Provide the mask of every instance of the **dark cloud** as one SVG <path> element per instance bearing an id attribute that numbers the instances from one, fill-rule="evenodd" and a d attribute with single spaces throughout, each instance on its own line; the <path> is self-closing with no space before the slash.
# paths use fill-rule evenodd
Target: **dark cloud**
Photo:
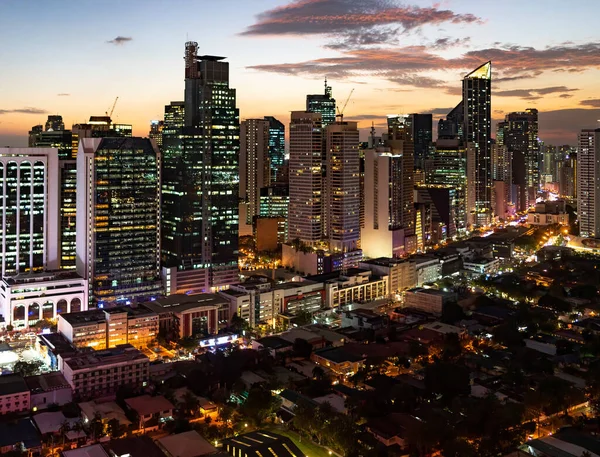
<path id="1" fill-rule="evenodd" d="M 60 97 L 66 96 L 70 96 L 70 94 L 68 93 L 58 93 L 57 96 L 62 96 Z"/>
<path id="2" fill-rule="evenodd" d="M 385 119 L 385 115 L 371 114 L 364 114 L 362 115 L 348 116 L 344 116 L 345 121 L 346 120 L 355 121 L 374 120 L 378 120 Z"/>
<path id="3" fill-rule="evenodd" d="M 119 45 L 122 45 L 133 40 L 133 38 L 132 37 L 118 36 L 111 40 L 105 42 L 109 44 Z"/>
<path id="4" fill-rule="evenodd" d="M 333 35 L 340 34 L 345 35 L 349 29 L 361 28 L 365 30 L 369 28 L 389 25 L 400 26 L 403 31 L 411 30 L 427 24 L 458 23 L 481 23 L 481 19 L 471 14 L 458 14 L 448 10 L 442 10 L 435 6 L 423 8 L 415 6 L 405 6 L 394 0 L 362 0 L 358 2 L 354 0 L 293 0 L 289 3 L 266 11 L 257 16 L 257 22 L 246 29 L 241 35 Z"/>
<path id="5" fill-rule="evenodd" d="M 574 96 L 571 94 L 565 93 L 558 96 L 561 98 L 571 98 Z"/>
<path id="6" fill-rule="evenodd" d="M 460 46 L 464 46 L 469 44 L 471 40 L 470 37 L 462 38 L 455 38 L 455 39 L 448 37 L 443 37 L 445 38 L 440 38 L 433 42 L 431 46 L 435 49 L 440 50 L 448 49 L 453 47 Z"/>
<path id="7" fill-rule="evenodd" d="M 600 119 L 600 109 L 590 109 L 577 108 L 573 109 L 568 109 L 549 111 L 540 111 L 539 118 L 540 138 L 550 144 L 576 144 L 578 132 L 584 128 L 593 128 L 597 127 L 597 119 Z"/>
<path id="8" fill-rule="evenodd" d="M 399 28 L 387 27 L 375 29 L 362 27 L 355 30 L 346 32 L 342 35 L 334 39 L 334 41 L 326 45 L 327 48 L 338 50 L 353 49 L 368 46 L 387 44 L 395 44 L 398 42 Z"/>
<path id="9" fill-rule="evenodd" d="M 498 91 L 494 91 L 494 96 L 507 97 L 519 97 L 528 100 L 537 100 L 541 98 L 545 95 L 556 93 L 563 93 L 559 96 L 567 95 L 567 98 L 573 96 L 567 93 L 579 90 L 580 89 L 569 88 L 565 86 L 553 86 L 551 87 L 540 88 L 534 89 L 521 89 Z"/>
<path id="10" fill-rule="evenodd" d="M 48 111 L 42 109 L 30 107 L 24 107 L 26 108 L 12 109 L 0 109 L 0 115 L 7 114 L 48 114 Z"/>
<path id="11" fill-rule="evenodd" d="M 600 99 L 589 99 L 587 100 L 583 100 L 578 104 L 585 106 L 597 107 L 600 108 Z"/>
<path id="12" fill-rule="evenodd" d="M 440 116 L 438 115 L 444 116 L 448 114 L 455 107 L 451 107 L 447 108 L 435 108 L 421 112 L 424 114 L 431 114 L 435 116 Z"/>
<path id="13" fill-rule="evenodd" d="M 509 81 L 536 77 L 544 72 L 560 68 L 570 68 L 583 70 L 600 67 L 600 41 L 578 45 L 549 47 L 540 50 L 515 46 L 495 48 L 467 52 L 458 57 L 446 59 L 426 46 L 412 46 L 396 48 L 368 48 L 342 50 L 339 56 L 329 57 L 294 63 L 258 65 L 249 68 L 262 71 L 293 75 L 322 75 L 326 74 L 339 79 L 361 76 L 377 76 L 395 82 L 400 85 L 413 85 L 412 81 L 406 83 L 407 79 L 421 77 L 425 87 L 439 87 L 441 84 L 431 85 L 431 76 L 422 73 L 444 70 L 460 73 L 477 67 L 487 60 L 492 60 L 494 81 Z M 550 90 L 554 88 L 543 88 Z"/>

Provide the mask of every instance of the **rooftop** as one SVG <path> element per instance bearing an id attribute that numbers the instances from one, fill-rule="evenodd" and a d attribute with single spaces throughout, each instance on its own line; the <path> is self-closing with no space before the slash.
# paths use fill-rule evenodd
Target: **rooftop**
<path id="1" fill-rule="evenodd" d="M 82 280 L 83 278 L 74 271 L 52 270 L 48 271 L 33 273 L 21 273 L 16 275 L 4 277 L 3 279 L 7 284 L 12 285 L 31 283 L 46 281 L 69 280 L 75 279 Z"/>
<path id="2" fill-rule="evenodd" d="M 29 449 L 41 446 L 39 434 L 31 419 L 29 418 L 19 420 L 18 422 L 4 422 L 0 423 L 0 447 L 11 446 L 19 442 L 23 442 L 24 446 Z"/>
<path id="3" fill-rule="evenodd" d="M 109 349 L 87 353 L 77 354 L 65 359 L 64 364 L 68 365 L 73 371 L 93 368 L 98 366 L 125 362 L 140 361 L 149 361 L 148 357 L 138 350 L 129 344 L 123 344 Z"/>
<path id="4" fill-rule="evenodd" d="M 364 357 L 358 356 L 348 352 L 341 347 L 335 348 L 327 348 L 315 351 L 315 355 L 335 363 L 352 362 L 357 362 L 365 359 Z"/>
<path id="5" fill-rule="evenodd" d="M 69 343 L 63 335 L 58 333 L 50 333 L 48 334 L 44 334 L 38 335 L 38 339 L 41 344 L 46 346 L 56 354 L 74 353 L 77 352 L 76 348 Z"/>
<path id="6" fill-rule="evenodd" d="M 33 419 L 41 434 L 51 433 L 55 433 L 59 432 L 62 426 L 65 422 L 72 426 L 80 420 L 78 419 L 67 419 L 62 412 L 59 411 L 55 412 L 44 412 L 34 415 Z"/>
<path id="7" fill-rule="evenodd" d="M 194 295 L 176 294 L 153 301 L 143 303 L 141 306 L 149 309 L 157 313 L 182 312 L 201 307 L 218 307 L 229 304 L 223 297 L 216 294 L 207 294 L 203 293 Z"/>
<path id="8" fill-rule="evenodd" d="M 94 401 L 93 401 L 79 403 L 78 405 L 84 415 L 90 420 L 97 414 L 99 414 L 102 420 L 108 421 L 112 419 L 117 419 L 123 425 L 130 425 L 131 423 L 127 418 L 122 408 L 118 406 L 116 402 L 105 402 L 99 403 Z"/>
<path id="9" fill-rule="evenodd" d="M 165 457 L 163 453 L 150 437 L 142 435 L 143 436 L 132 436 L 132 437 L 113 440 L 103 445 L 106 450 L 108 450 L 111 455 L 120 456 L 128 455 L 131 457 Z"/>
<path id="10" fill-rule="evenodd" d="M 175 457 L 198 457 L 210 454 L 215 452 L 216 448 L 214 447 L 196 431 L 193 430 L 173 435 L 170 435 L 160 439 L 157 441 L 158 445 L 164 449 L 168 455 Z"/>
<path id="11" fill-rule="evenodd" d="M 153 315 L 152 311 L 146 308 L 142 307 L 118 306 L 116 307 L 100 309 L 95 309 L 73 313 L 69 313 L 61 314 L 60 317 L 64 319 L 73 326 L 84 325 L 97 322 L 104 322 L 106 319 L 106 314 L 117 314 L 126 312 L 129 317 L 135 317 L 145 315 Z"/>
<path id="12" fill-rule="evenodd" d="M 92 445 L 62 452 L 63 457 L 109 457 L 109 455 L 106 451 L 101 444 L 96 444 Z"/>
<path id="13" fill-rule="evenodd" d="M 395 265 L 404 263 L 408 263 L 411 261 L 407 259 L 390 258 L 384 257 L 379 258 L 366 260 L 364 260 L 359 263 L 374 265 L 387 267 L 391 267 Z"/>
<path id="14" fill-rule="evenodd" d="M 440 296 L 450 298 L 454 297 L 456 294 L 452 292 L 446 292 L 442 290 L 435 289 L 419 288 L 415 288 L 405 291 L 408 293 L 414 293 L 412 294 L 418 293 L 430 295 L 435 296 Z"/>
<path id="15" fill-rule="evenodd" d="M 25 382 L 33 394 L 38 393 L 47 392 L 63 388 L 70 388 L 69 384 L 66 380 L 61 372 L 51 372 L 40 375 L 26 377 Z"/>
<path id="16" fill-rule="evenodd" d="M 22 392 L 26 392 L 30 391 L 25 382 L 24 378 L 19 375 L 15 374 L 10 374 L 6 375 L 0 375 L 0 396 L 9 395 Z"/>
<path id="17" fill-rule="evenodd" d="M 273 349 L 280 349 L 290 347 L 294 344 L 289 341 L 278 336 L 268 336 L 258 339 L 257 342 L 266 347 Z"/>
<path id="18" fill-rule="evenodd" d="M 141 416 L 156 414 L 174 409 L 174 405 L 163 396 L 157 396 L 144 395 L 127 399 L 124 401 L 129 407 L 137 412 Z"/>

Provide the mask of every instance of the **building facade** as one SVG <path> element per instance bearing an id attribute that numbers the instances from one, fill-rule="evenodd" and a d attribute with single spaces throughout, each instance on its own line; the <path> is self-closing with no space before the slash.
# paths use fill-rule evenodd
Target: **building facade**
<path id="1" fill-rule="evenodd" d="M 62 370 L 63 375 L 71 387 L 76 398 L 81 399 L 96 398 L 116 393 L 121 387 L 140 388 L 146 385 L 149 380 L 149 358 L 129 344 L 124 344 L 114 348 L 69 356 L 64 359 Z"/>
<path id="2" fill-rule="evenodd" d="M 324 87 L 324 94 L 315 94 L 306 96 L 306 112 L 317 113 L 321 115 L 323 129 L 336 121 L 336 101 L 332 96 L 332 87 L 327 85 L 327 81 L 325 78 Z"/>
<path id="3" fill-rule="evenodd" d="M 241 122 L 240 129 L 239 189 L 240 205 L 240 236 L 253 234 L 253 219 L 260 214 L 260 195 L 261 189 L 269 186 L 271 170 L 269 157 L 270 131 L 269 121 L 262 119 L 248 119 Z"/>
<path id="4" fill-rule="evenodd" d="M 185 92 L 183 110 L 183 124 L 180 128 L 179 105 L 169 105 L 172 110 L 174 125 L 170 125 L 165 112 L 165 125 L 163 129 L 162 194 L 162 262 L 176 282 L 182 285 L 187 283 L 186 279 L 179 280 L 177 276 L 205 278 L 206 283 L 197 283 L 191 287 L 203 291 L 220 289 L 238 281 L 237 251 L 238 247 L 239 141 L 239 111 L 236 106 L 236 90 L 229 86 L 229 63 L 222 57 L 197 54 L 198 42 L 187 42 L 185 49 Z M 189 273 L 197 270 L 204 270 L 205 274 Z"/>
<path id="5" fill-rule="evenodd" d="M 7 414 L 29 411 L 30 407 L 30 391 L 21 375 L 11 374 L 0 376 L 0 416 Z"/>
<path id="6" fill-rule="evenodd" d="M 472 160 L 468 160 L 468 192 L 473 195 L 473 205 L 468 210 L 471 224 L 477 226 L 486 226 L 492 222 L 492 192 L 491 157 L 491 89 L 492 67 L 491 61 L 482 65 L 467 75 L 463 79 L 464 137 L 465 142 L 473 144 Z"/>
<path id="7" fill-rule="evenodd" d="M 16 329 L 25 329 L 42 319 L 55 320 L 60 314 L 87 310 L 88 304 L 88 282 L 74 272 L 65 272 L 55 271 L 30 274 L 22 274 L 3 278 L 0 282 L 0 311 L 5 320 L 0 327 L 11 325 Z"/>
<path id="8" fill-rule="evenodd" d="M 81 140 L 77 159 L 78 171 L 77 216 L 77 272 L 88 280 L 90 305 L 101 308 L 113 304 L 144 300 L 162 293 L 162 283 L 160 279 L 160 176 L 159 172 L 160 154 L 152 140 L 139 138 L 87 138 Z"/>
<path id="9" fill-rule="evenodd" d="M 0 148 L 0 196 L 2 200 L 0 206 L 0 272 L 2 277 L 22 273 L 58 269 L 60 265 L 60 255 L 59 242 L 60 236 L 59 169 L 58 150 L 54 148 Z"/>
<path id="10" fill-rule="evenodd" d="M 579 149 L 577 157 L 577 192 L 578 216 L 580 227 L 580 237 L 600 238 L 600 129 L 583 129 L 579 135 Z"/>
<path id="11" fill-rule="evenodd" d="M 298 239 L 303 242 L 312 245 L 318 244 L 322 238 L 322 232 L 323 178 L 321 169 L 322 163 L 323 135 L 321 114 L 317 113 L 293 111 L 291 115 L 290 130 L 289 190 L 288 235 L 290 240 Z"/>
<path id="12" fill-rule="evenodd" d="M 270 168 L 270 182 L 283 182 L 287 180 L 287 176 L 281 176 L 284 172 L 283 168 L 285 160 L 285 125 L 274 117 L 270 116 L 265 116 L 264 118 L 269 124 L 269 143 L 268 152 Z"/>
<path id="13" fill-rule="evenodd" d="M 356 122 L 345 122 L 340 121 L 328 125 L 325 130 L 326 146 L 326 174 L 325 185 L 323 189 L 325 196 L 324 212 L 325 218 L 323 230 L 329 245 L 329 250 L 333 252 L 346 252 L 358 250 L 360 246 L 360 165 L 358 148 L 359 144 L 359 134 Z"/>

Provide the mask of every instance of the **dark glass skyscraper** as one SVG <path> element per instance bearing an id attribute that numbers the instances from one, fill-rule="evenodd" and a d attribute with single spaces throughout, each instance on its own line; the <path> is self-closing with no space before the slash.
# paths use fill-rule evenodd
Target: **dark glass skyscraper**
<path id="1" fill-rule="evenodd" d="M 187 41 L 185 55 L 185 95 L 183 105 L 177 104 L 168 105 L 163 129 L 162 242 L 162 261 L 167 270 L 167 292 L 216 289 L 237 281 L 239 154 L 240 143 L 239 136 L 240 128 L 235 89 L 229 87 L 229 64 L 221 57 L 207 55 L 197 56 L 198 43 Z M 183 113 L 183 125 L 179 127 L 181 110 Z"/>
<path id="2" fill-rule="evenodd" d="M 91 303 L 101 308 L 133 300 L 145 301 L 162 293 L 159 258 L 160 182 L 159 167 L 160 153 L 149 139 L 135 138 L 84 138 L 80 142 L 77 160 L 78 168 L 77 220 L 77 271 L 89 281 L 89 295 Z"/>
<path id="3" fill-rule="evenodd" d="M 324 94 L 319 94 L 307 95 L 306 100 L 306 111 L 308 112 L 321 114 L 322 120 L 322 126 L 324 130 L 327 125 L 334 123 L 336 120 L 336 101 L 332 96 L 332 87 L 327 85 L 327 81 L 325 78 L 324 87 L 325 87 Z"/>
<path id="4" fill-rule="evenodd" d="M 424 169 L 425 161 L 427 158 L 432 141 L 432 114 L 411 114 L 410 118 L 411 122 L 414 145 L 414 152 L 415 168 Z"/>
<path id="5" fill-rule="evenodd" d="M 467 193 L 472 195 L 467 199 L 473 206 L 468 208 L 471 224 L 476 226 L 489 225 L 492 221 L 492 192 L 493 182 L 491 172 L 492 167 L 491 156 L 491 60 L 465 76 L 463 81 L 464 133 L 464 138 L 467 144 L 472 143 L 472 154 L 468 151 L 467 164 L 468 186 Z"/>
<path id="6" fill-rule="evenodd" d="M 283 166 L 285 158 L 285 125 L 272 116 L 266 116 L 263 118 L 269 122 L 269 154 L 271 177 L 271 182 L 276 182 L 280 180 Z"/>

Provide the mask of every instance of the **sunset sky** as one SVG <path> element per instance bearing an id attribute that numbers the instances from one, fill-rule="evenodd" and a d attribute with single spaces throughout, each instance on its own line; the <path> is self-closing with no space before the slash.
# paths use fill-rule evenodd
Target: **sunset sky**
<path id="1" fill-rule="evenodd" d="M 44 122 L 48 114 L 62 114 L 67 127 L 109 110 L 116 96 L 120 97 L 112 119 L 134 125 L 134 135 L 147 136 L 150 120 L 162 118 L 165 103 L 183 98 L 183 56 L 185 40 L 198 41 L 200 53 L 227 56 L 242 118 L 274 115 L 287 125 L 291 110 L 303 110 L 306 93 L 321 93 L 326 75 L 339 105 L 343 103 L 353 87 L 354 92 L 345 112 L 345 120 L 360 120 L 360 127 L 382 126 L 387 113 L 430 112 L 439 117 L 460 102 L 461 76 L 488 60 L 493 62 L 492 110 L 495 121 L 507 112 L 535 108 L 540 111 L 540 138 L 550 144 L 574 143 L 579 128 L 600 126 L 600 32 L 597 23 L 598 0 L 555 1 L 489 0 L 455 0 L 439 2 L 380 0 L 125 0 L 114 1 L 0 0 L 0 33 L 4 41 L 0 51 L 0 145 L 23 146 L 30 126 Z"/>

